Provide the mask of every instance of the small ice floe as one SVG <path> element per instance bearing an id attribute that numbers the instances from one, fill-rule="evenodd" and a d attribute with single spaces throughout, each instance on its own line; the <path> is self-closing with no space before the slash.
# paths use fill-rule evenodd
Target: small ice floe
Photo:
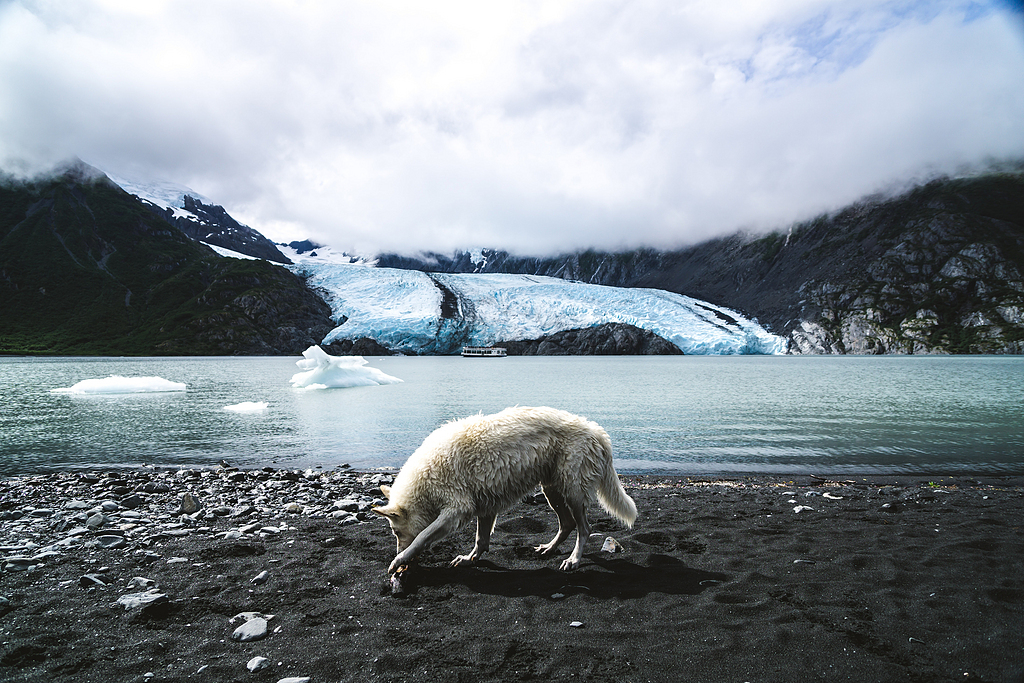
<path id="1" fill-rule="evenodd" d="M 294 375 L 290 380 L 293 387 L 306 390 L 368 386 L 400 383 L 404 380 L 386 374 L 378 369 L 366 366 L 368 362 L 361 356 L 330 356 L 318 346 L 312 346 L 302 353 L 304 358 L 295 363 L 303 371 Z"/>
<path id="2" fill-rule="evenodd" d="M 267 409 L 269 405 L 267 401 L 252 402 L 254 401 L 247 401 L 232 405 L 224 406 L 223 410 L 236 413 L 256 413 L 261 412 Z"/>
<path id="3" fill-rule="evenodd" d="M 113 375 L 103 379 L 90 379 L 79 381 L 71 387 L 52 389 L 50 393 L 55 393 L 79 395 L 112 395 L 146 393 L 179 392 L 186 392 L 186 384 L 167 380 L 160 377 L 126 377 Z"/>

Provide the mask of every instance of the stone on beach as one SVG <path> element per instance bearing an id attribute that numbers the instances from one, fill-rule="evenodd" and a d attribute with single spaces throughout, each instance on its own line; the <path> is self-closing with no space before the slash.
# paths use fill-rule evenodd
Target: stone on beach
<path id="1" fill-rule="evenodd" d="M 258 656 L 249 660 L 246 666 L 250 672 L 255 672 L 267 668 L 270 664 L 269 658 Z"/>
<path id="2" fill-rule="evenodd" d="M 601 552 L 615 553 L 619 553 L 623 551 L 623 547 L 617 540 L 610 536 L 608 536 L 605 540 L 601 548 Z"/>
<path id="3" fill-rule="evenodd" d="M 246 621 L 235 629 L 231 636 L 232 640 L 243 642 L 248 642 L 258 640 L 264 638 L 268 633 L 268 624 L 265 618 L 259 617 L 255 617 Z"/>
<path id="4" fill-rule="evenodd" d="M 99 546 L 103 548 L 114 549 L 121 548 L 128 545 L 123 536 L 113 535 L 104 535 L 102 536 L 98 536 L 95 540 Z"/>
<path id="5" fill-rule="evenodd" d="M 103 587 L 107 586 L 107 582 L 102 577 L 97 574 L 87 574 L 82 576 L 79 580 L 80 585 L 85 588 Z"/>
<path id="6" fill-rule="evenodd" d="M 116 603 L 124 607 L 128 610 L 162 604 L 167 602 L 171 599 L 165 594 L 156 589 L 151 589 L 144 592 L 126 594 L 121 596 L 117 599 Z"/>
<path id="7" fill-rule="evenodd" d="M 197 512 L 201 509 L 201 505 L 196 497 L 191 492 L 187 492 L 182 496 L 179 510 L 179 514 L 193 514 Z"/>

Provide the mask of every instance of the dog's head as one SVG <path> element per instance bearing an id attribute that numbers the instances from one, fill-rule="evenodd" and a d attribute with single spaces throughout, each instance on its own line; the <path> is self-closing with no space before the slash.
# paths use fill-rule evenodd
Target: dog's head
<path id="1" fill-rule="evenodd" d="M 412 514 L 404 507 L 390 503 L 384 506 L 372 508 L 371 510 L 387 519 L 397 540 L 397 552 L 401 552 L 407 548 L 427 524 L 419 523 L 418 516 Z M 390 501 L 391 489 L 386 485 L 381 485 L 381 490 Z"/>

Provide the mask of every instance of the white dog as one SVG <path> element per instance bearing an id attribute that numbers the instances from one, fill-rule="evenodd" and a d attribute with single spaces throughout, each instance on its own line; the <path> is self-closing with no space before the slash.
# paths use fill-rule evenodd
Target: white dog
<path id="1" fill-rule="evenodd" d="M 543 555 L 553 554 L 574 528 L 578 531 L 574 551 L 560 566 L 565 572 L 579 567 L 590 531 L 585 506 L 596 497 L 604 509 L 631 527 L 637 516 L 635 502 L 626 494 L 614 470 L 610 440 L 605 430 L 595 423 L 558 409 L 515 407 L 490 416 L 479 415 L 451 422 L 432 432 L 404 464 L 392 487 L 380 486 L 389 503 L 373 511 L 387 518 L 397 539 L 397 555 L 388 569 L 391 574 L 438 540 L 451 533 L 475 517 L 477 521 L 476 543 L 470 554 L 456 557 L 451 566 L 475 562 L 489 547 L 489 539 L 498 514 L 505 511 L 540 484 L 549 504 L 558 517 L 559 530 L 550 542 L 535 549 Z"/>

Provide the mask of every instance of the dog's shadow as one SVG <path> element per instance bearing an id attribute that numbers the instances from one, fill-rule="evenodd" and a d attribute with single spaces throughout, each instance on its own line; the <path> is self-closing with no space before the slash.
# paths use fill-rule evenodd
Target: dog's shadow
<path id="1" fill-rule="evenodd" d="M 640 598 L 650 593 L 660 593 L 676 595 L 694 595 L 728 580 L 727 575 L 689 568 L 679 559 L 669 555 L 655 554 L 648 555 L 641 564 L 623 559 L 606 559 L 596 555 L 585 555 L 588 561 L 581 569 L 567 573 L 548 567 L 532 569 L 504 567 L 490 560 L 481 560 L 471 566 L 447 567 L 417 567 L 404 582 L 406 594 L 415 594 L 419 588 L 461 585 L 474 592 L 511 597 L 525 596 L 558 597 L 581 593 L 600 598 Z"/>

